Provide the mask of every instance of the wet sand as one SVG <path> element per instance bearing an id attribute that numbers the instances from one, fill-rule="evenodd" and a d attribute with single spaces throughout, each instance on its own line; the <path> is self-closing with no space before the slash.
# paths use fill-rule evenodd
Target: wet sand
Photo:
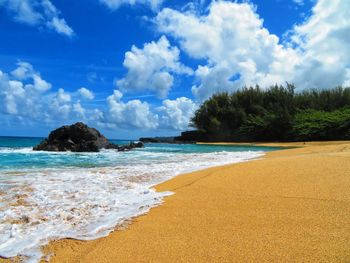
<path id="1" fill-rule="evenodd" d="M 209 169 L 179 176 L 156 187 L 157 191 L 172 191 L 176 194 L 166 198 L 164 204 L 153 209 L 146 215 L 135 218 L 125 230 L 112 232 L 108 237 L 92 241 L 62 240 L 52 242 L 43 250 L 52 254 L 50 262 L 273 262 L 350 262 L 350 142 L 325 142 L 323 143 L 295 143 L 282 145 L 302 147 L 268 153 L 263 159 Z M 268 144 L 272 146 L 279 146 L 282 144 Z"/>

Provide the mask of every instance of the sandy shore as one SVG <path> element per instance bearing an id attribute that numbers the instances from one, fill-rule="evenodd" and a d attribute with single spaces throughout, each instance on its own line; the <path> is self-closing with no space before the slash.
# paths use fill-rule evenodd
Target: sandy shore
<path id="1" fill-rule="evenodd" d="M 327 143 L 287 144 L 287 146 L 304 146 L 300 148 L 269 152 L 264 159 L 209 169 L 179 176 L 156 187 L 158 191 L 174 191 L 174 195 L 166 198 L 162 206 L 152 209 L 148 214 L 134 219 L 127 230 L 113 232 L 108 237 L 92 241 L 63 240 L 52 242 L 43 250 L 53 255 L 50 262 L 269 262 L 350 262 L 350 142 Z M 271 144 L 276 147 L 281 144 Z"/>

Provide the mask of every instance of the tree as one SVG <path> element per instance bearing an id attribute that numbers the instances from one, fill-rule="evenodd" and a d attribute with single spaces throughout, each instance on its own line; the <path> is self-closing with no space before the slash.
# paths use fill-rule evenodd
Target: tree
<path id="1" fill-rule="evenodd" d="M 201 105 L 191 120 L 191 124 L 212 140 L 230 140 L 239 141 L 244 140 L 248 141 L 257 140 L 291 140 L 316 139 L 348 138 L 349 130 L 348 120 L 345 115 L 350 113 L 343 108 L 350 107 L 350 88 L 337 87 L 333 89 L 325 90 L 319 90 L 313 89 L 297 93 L 293 84 L 287 83 L 285 87 L 276 85 L 264 90 L 258 86 L 252 87 L 245 87 L 230 94 L 226 92 L 215 94 Z M 340 135 L 335 137 L 332 133 L 336 131 Z"/>

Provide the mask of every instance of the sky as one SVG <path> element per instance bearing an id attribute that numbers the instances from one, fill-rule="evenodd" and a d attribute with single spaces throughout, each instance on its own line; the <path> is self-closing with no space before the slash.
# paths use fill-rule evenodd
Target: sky
<path id="1" fill-rule="evenodd" d="M 188 129 L 189 120 L 199 105 L 213 94 L 222 91 L 234 91 L 242 87 L 259 84 L 263 88 L 276 84 L 294 83 L 298 91 L 313 88 L 323 89 L 338 86 L 350 86 L 350 0 L 272 0 L 218 1 L 200 0 L 188 1 L 152 0 L 0 0 L 0 136 L 46 136 L 51 129 L 80 120 L 98 129 L 109 138 L 136 139 L 142 136 L 172 136 Z"/>

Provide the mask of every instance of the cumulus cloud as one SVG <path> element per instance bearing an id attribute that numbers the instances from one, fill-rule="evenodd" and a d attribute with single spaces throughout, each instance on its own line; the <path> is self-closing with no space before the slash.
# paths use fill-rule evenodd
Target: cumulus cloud
<path id="1" fill-rule="evenodd" d="M 22 100 L 24 98 L 25 94 L 22 83 L 18 81 L 13 80 L 9 80 L 8 76 L 0 70 L 0 93 L 1 99 L 2 111 L 9 114 L 17 114 L 18 112 L 17 102 L 18 100 Z"/>
<path id="2" fill-rule="evenodd" d="M 248 2 L 213 1 L 205 13 L 196 11 L 194 5 L 188 5 L 186 11 L 182 11 L 166 8 L 159 12 L 154 20 L 160 32 L 170 36 L 176 41 L 178 46 L 198 63 L 194 72 L 180 62 L 180 49 L 172 45 L 164 35 L 158 41 L 146 42 L 142 48 L 134 46 L 126 53 L 123 65 L 127 71 L 124 77 L 116 82 L 118 87 L 107 99 L 106 109 L 93 109 L 84 107 L 85 100 L 94 100 L 94 93 L 83 87 L 74 92 L 68 92 L 63 89 L 53 90 L 52 85 L 41 77 L 31 64 L 24 62 L 18 62 L 17 68 L 9 73 L 0 72 L 0 109 L 2 113 L 20 118 L 30 118 L 49 122 L 55 119 L 64 119 L 83 118 L 111 128 L 121 128 L 154 129 L 158 128 L 181 130 L 186 129 L 190 118 L 197 106 L 191 99 L 182 97 L 173 100 L 165 99 L 160 106 L 139 100 L 125 100 L 122 93 L 142 92 L 155 93 L 162 99 L 166 98 L 174 83 L 175 77 L 183 74 L 194 75 L 195 80 L 191 92 L 199 102 L 219 91 L 232 91 L 243 86 L 259 84 L 263 87 L 278 83 L 282 85 L 286 81 L 295 83 L 298 88 L 324 88 L 339 85 L 350 85 L 350 53 L 348 48 L 350 44 L 350 6 L 347 0 L 317 0 L 308 18 L 303 22 L 293 27 L 283 42 L 275 35 L 270 33 L 264 26 L 263 21 L 256 12 L 256 8 Z M 0 7 L 8 2 L 7 10 L 16 11 L 15 19 L 24 23 L 43 26 L 64 32 L 64 26 L 50 25 L 54 17 L 60 19 L 58 10 L 47 0 L 33 6 L 34 0 L 30 1 L 0 0 Z M 125 3 L 136 4 L 138 1 L 107 1 L 116 8 Z M 152 4 L 148 1 L 139 1 L 145 4 Z M 71 34 L 66 29 L 66 35 Z"/>
<path id="3" fill-rule="evenodd" d="M 107 98 L 107 102 L 108 110 L 104 115 L 103 122 L 107 127 L 127 129 L 135 128 L 140 129 L 153 129 L 178 130 L 183 130 L 188 128 L 189 122 L 198 106 L 190 99 L 185 97 L 181 97 L 174 100 L 167 99 L 162 101 L 162 106 L 158 107 L 153 107 L 146 102 L 143 102 L 139 100 L 122 101 L 123 95 L 119 90 L 114 90 L 114 93 Z"/>
<path id="4" fill-rule="evenodd" d="M 55 90 L 52 88 L 52 84 L 43 79 L 33 66 L 27 62 L 21 61 L 17 63 L 17 68 L 9 73 L 0 72 L 0 112 L 1 116 L 7 119 L 19 120 L 22 122 L 38 122 L 52 125 L 56 125 L 69 122 L 82 121 L 101 127 L 112 129 L 135 129 L 150 130 L 154 129 L 173 130 L 183 130 L 188 128 L 189 121 L 193 114 L 197 106 L 191 99 L 183 97 L 172 100 L 169 99 L 163 100 L 161 106 L 155 105 L 151 105 L 147 102 L 138 99 L 124 100 L 122 92 L 118 90 L 114 90 L 113 94 L 106 98 L 106 105 L 103 105 L 99 108 L 92 108 L 87 105 L 83 105 L 84 100 L 94 100 L 94 95 L 88 88 L 82 87 L 75 91 L 69 92 L 62 88 Z"/>
<path id="5" fill-rule="evenodd" d="M 57 93 L 56 97 L 56 101 L 59 103 L 66 103 L 71 101 L 71 96 L 70 94 L 65 92 L 64 89 L 60 88 Z"/>
<path id="6" fill-rule="evenodd" d="M 73 29 L 66 23 L 65 19 L 59 17 L 60 11 L 54 6 L 50 0 L 0 0 L 0 7 L 7 9 L 10 14 L 12 15 L 14 20 L 18 22 L 33 26 L 45 27 L 53 30 L 60 34 L 70 37 L 74 35 Z"/>
<path id="7" fill-rule="evenodd" d="M 17 63 L 17 68 L 11 72 L 12 76 L 20 80 L 24 80 L 32 76 L 34 72 L 34 70 L 31 64 L 28 64 L 30 63 L 20 61 L 20 62 Z"/>
<path id="8" fill-rule="evenodd" d="M 83 87 L 78 90 L 79 94 L 83 99 L 92 100 L 94 99 L 94 95 L 93 92 L 88 89 L 84 87 Z"/>
<path id="9" fill-rule="evenodd" d="M 132 6 L 138 4 L 148 5 L 149 6 L 154 10 L 158 9 L 161 5 L 163 1 L 164 0 L 100 0 L 100 2 L 101 2 L 111 9 L 114 10 L 118 9 L 120 6 L 124 5 L 128 5 Z"/>
<path id="10" fill-rule="evenodd" d="M 76 114 L 78 118 L 82 119 L 86 119 L 86 115 L 85 114 L 86 110 L 80 103 L 80 101 L 79 101 L 74 104 L 73 105 L 73 110 Z"/>
<path id="11" fill-rule="evenodd" d="M 125 103 L 121 99 L 124 95 L 118 90 L 114 90 L 114 93 L 107 98 L 108 109 L 107 122 L 113 124 L 119 128 L 130 128 L 153 129 L 158 126 L 158 115 L 152 113 L 149 106 L 147 102 L 142 102 L 139 100 L 131 100 Z"/>
<path id="12" fill-rule="evenodd" d="M 243 3 L 216 1 L 210 5 L 208 14 L 203 16 L 198 15 L 192 12 L 182 13 L 173 9 L 165 8 L 158 14 L 155 20 L 160 31 L 174 36 L 179 42 L 182 49 L 193 58 L 207 60 L 207 65 L 199 65 L 195 73 L 199 83 L 193 87 L 193 94 L 201 100 L 206 98 L 215 92 L 225 90 L 232 90 L 243 85 L 252 85 L 257 83 L 274 82 L 281 80 L 286 81 L 290 76 L 289 66 L 281 68 L 273 65 L 281 63 L 288 65 L 290 60 L 297 59 L 295 51 L 289 48 L 285 48 L 279 44 L 279 38 L 263 27 L 263 20 L 256 14 L 254 6 L 248 3 Z M 282 58 L 287 60 L 281 62 Z"/>
<path id="13" fill-rule="evenodd" d="M 125 52 L 125 59 L 123 65 L 128 71 L 125 77 L 117 81 L 117 86 L 124 92 L 130 92 L 151 91 L 156 93 L 159 98 L 165 98 L 173 85 L 174 79 L 173 74 L 192 74 L 192 70 L 186 67 L 179 62 L 179 56 L 180 52 L 177 47 L 172 47 L 166 37 L 162 36 L 157 42 L 146 43 L 142 49 L 132 46 L 131 51 Z"/>
<path id="14" fill-rule="evenodd" d="M 43 79 L 38 72 L 34 69 L 32 65 L 26 62 L 18 62 L 17 68 L 10 73 L 5 73 L 0 70 L 0 113 L 13 118 L 28 121 L 28 120 L 46 123 L 57 123 L 64 121 L 82 120 L 87 121 L 91 120 L 96 122 L 101 114 L 94 109 L 88 109 L 84 108 L 79 99 L 81 96 L 80 91 L 88 97 L 92 95 L 87 89 L 80 89 L 76 92 L 68 92 L 61 88 L 56 91 L 52 91 L 52 84 Z"/>
<path id="15" fill-rule="evenodd" d="M 33 74 L 33 82 L 34 82 L 32 86 L 31 87 L 38 91 L 46 91 L 50 89 L 51 88 L 51 84 L 44 80 L 43 80 L 39 74 Z"/>
<path id="16" fill-rule="evenodd" d="M 184 130 L 188 128 L 190 120 L 198 106 L 190 99 L 185 97 L 179 97 L 178 99 L 172 100 L 167 99 L 162 102 L 162 106 L 158 108 L 160 115 L 160 123 L 163 128 L 168 128 L 178 130 Z"/>
<path id="17" fill-rule="evenodd" d="M 17 64 L 17 68 L 11 72 L 11 76 L 17 80 L 23 81 L 24 80 L 30 79 L 32 80 L 32 84 L 30 84 L 26 85 L 26 88 L 38 91 L 46 91 L 50 89 L 51 89 L 51 84 L 41 78 L 40 73 L 35 71 L 33 68 L 31 64 L 27 63 L 28 62 L 19 61 Z"/>
<path id="18" fill-rule="evenodd" d="M 40 105 L 35 102 L 35 98 L 39 98 L 42 92 L 41 86 L 39 80 L 39 84 L 35 84 L 34 77 L 33 75 L 31 79 L 32 83 L 26 84 L 17 79 L 13 79 L 8 74 L 1 72 L 0 77 L 0 102 L 1 111 L 6 114 L 25 117 L 26 116 L 35 118 L 40 111 Z M 35 86 L 39 86 L 39 88 L 35 88 Z M 39 77 L 35 77 L 37 78 L 36 83 Z"/>
<path id="19" fill-rule="evenodd" d="M 313 9 L 310 17 L 303 23 L 295 27 L 289 34 L 290 38 L 283 44 L 277 36 L 269 32 L 263 25 L 263 21 L 256 12 L 256 8 L 248 2 L 243 3 L 224 1 L 213 1 L 208 8 L 208 13 L 202 15 L 192 11 L 182 12 L 165 7 L 155 18 L 155 22 L 160 32 L 173 36 L 180 44 L 181 49 L 194 59 L 206 60 L 206 64 L 199 65 L 195 72 L 196 82 L 192 89 L 193 94 L 198 100 L 202 100 L 219 91 L 231 91 L 246 85 L 253 85 L 258 84 L 265 86 L 276 84 L 282 84 L 286 81 L 294 83 L 301 89 L 308 88 L 325 88 L 348 83 L 349 55 L 348 49 L 350 38 L 350 22 L 348 18 L 350 13 L 350 6 L 347 0 L 338 0 L 332 1 L 318 0 Z"/>
<path id="20" fill-rule="evenodd" d="M 332 1 L 322 0 L 318 0 L 312 10 L 311 16 L 302 24 L 295 26 L 291 35 L 291 39 L 302 52 L 302 58 L 300 62 L 296 67 L 295 81 L 302 87 L 313 87 L 325 88 L 337 85 L 345 85 L 350 81 L 348 73 L 350 69 L 350 54 L 349 50 L 350 42 L 350 3 L 346 0 L 336 0 Z"/>

